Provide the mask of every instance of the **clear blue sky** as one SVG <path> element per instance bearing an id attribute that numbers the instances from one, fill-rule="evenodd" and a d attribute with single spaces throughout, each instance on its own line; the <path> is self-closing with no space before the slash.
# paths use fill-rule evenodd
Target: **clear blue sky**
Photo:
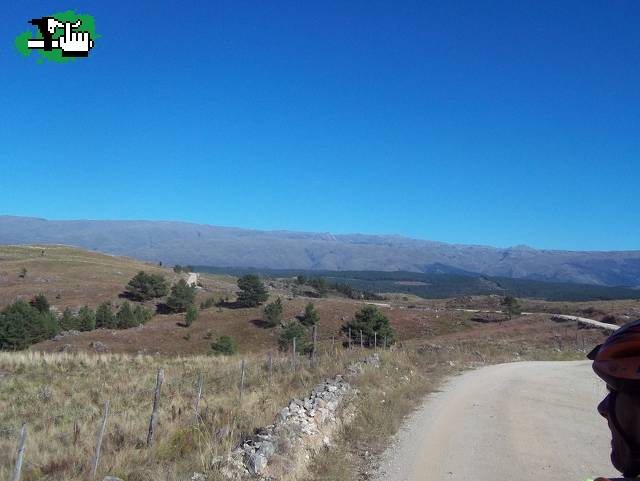
<path id="1" fill-rule="evenodd" d="M 397 234 L 448 242 L 572 249 L 640 249 L 640 2 L 636 0 L 516 1 L 301 1 L 73 2 L 23 0 L 1 4 L 0 88 L 0 213 L 62 219 L 163 219 L 266 229 Z M 89 59 L 70 64 L 38 64 L 34 58 L 21 58 L 13 46 L 15 36 L 29 28 L 28 19 L 71 8 L 94 15 L 101 35 Z"/>

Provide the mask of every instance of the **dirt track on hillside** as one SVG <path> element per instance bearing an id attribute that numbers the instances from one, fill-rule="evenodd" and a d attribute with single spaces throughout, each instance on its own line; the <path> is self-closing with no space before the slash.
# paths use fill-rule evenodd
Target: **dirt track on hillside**
<path id="1" fill-rule="evenodd" d="M 615 473 L 609 462 L 610 437 L 605 421 L 596 413 L 596 405 L 605 393 L 605 387 L 591 371 L 589 362 L 524 362 L 496 365 L 465 373 L 449 381 L 441 391 L 431 396 L 417 412 L 412 415 L 383 459 L 379 481 L 534 481 L 553 481 L 582 480 L 600 475 L 610 475 Z"/>

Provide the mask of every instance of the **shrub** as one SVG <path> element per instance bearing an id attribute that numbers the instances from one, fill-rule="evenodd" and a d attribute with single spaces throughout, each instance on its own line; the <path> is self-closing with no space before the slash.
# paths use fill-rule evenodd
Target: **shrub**
<path id="1" fill-rule="evenodd" d="M 185 317 L 185 323 L 187 327 L 191 326 L 198 316 L 198 312 L 196 308 L 193 304 L 191 304 L 187 307 Z"/>
<path id="2" fill-rule="evenodd" d="M 106 302 L 99 305 L 96 311 L 96 327 L 101 328 L 112 329 L 117 328 L 118 322 L 113 310 L 112 306 L 110 302 Z"/>
<path id="3" fill-rule="evenodd" d="M 312 326 L 316 324 L 319 320 L 319 315 L 313 303 L 309 302 L 305 307 L 304 313 L 300 321 L 306 326 Z"/>
<path id="4" fill-rule="evenodd" d="M 232 355 L 238 352 L 238 348 L 236 342 L 232 337 L 228 336 L 220 336 L 211 346 L 214 354 L 219 355 Z"/>
<path id="5" fill-rule="evenodd" d="M 63 312 L 61 317 L 59 321 L 60 328 L 62 331 L 77 330 L 78 328 L 78 324 L 77 319 L 70 308 L 66 308 Z"/>
<path id="6" fill-rule="evenodd" d="M 30 345 L 54 337 L 59 331 L 59 325 L 58 320 L 52 312 L 42 312 L 23 300 L 19 300 L 14 303 L 4 308 L 0 313 L 0 349 L 24 349 Z"/>
<path id="7" fill-rule="evenodd" d="M 264 309 L 264 313 L 265 321 L 269 326 L 273 327 L 277 325 L 281 321 L 283 312 L 283 307 L 281 299 L 278 297 L 275 301 L 266 305 Z"/>
<path id="8" fill-rule="evenodd" d="M 258 276 L 252 274 L 248 274 L 238 279 L 237 284 L 240 290 L 238 293 L 237 303 L 242 307 L 255 307 L 263 303 L 269 298 L 264 285 Z"/>
<path id="9" fill-rule="evenodd" d="M 508 295 L 503 298 L 501 305 L 505 307 L 509 320 L 515 315 L 519 315 L 521 312 L 521 307 L 518 301 L 515 297 Z"/>
<path id="10" fill-rule="evenodd" d="M 49 312 L 50 308 L 50 304 L 49 304 L 48 300 L 44 294 L 37 294 L 29 303 L 41 313 Z"/>
<path id="11" fill-rule="evenodd" d="M 353 342 L 360 343 L 360 332 L 362 332 L 364 346 L 374 347 L 375 338 L 377 333 L 378 342 L 383 342 L 386 338 L 386 343 L 390 344 L 394 342 L 395 334 L 386 317 L 376 306 L 371 305 L 367 305 L 356 313 L 353 319 L 342 326 L 341 330 L 348 335 L 350 329 Z"/>
<path id="12" fill-rule="evenodd" d="M 297 320 L 292 320 L 283 326 L 278 339 L 279 348 L 283 351 L 289 351 L 293 346 L 293 339 L 296 338 L 296 352 L 308 352 L 310 348 L 307 329 Z"/>
<path id="13" fill-rule="evenodd" d="M 125 290 L 125 294 L 130 298 L 137 301 L 144 301 L 165 296 L 168 292 L 168 286 L 164 277 L 159 274 L 149 274 L 143 271 L 139 271 L 128 283 Z"/>
<path id="14" fill-rule="evenodd" d="M 201 302 L 200 307 L 202 310 L 210 308 L 216 305 L 216 301 L 214 297 L 212 296 L 204 300 L 206 301 Z"/>
<path id="15" fill-rule="evenodd" d="M 137 326 L 136 320 L 133 311 L 129 302 L 125 301 L 120 307 L 116 315 L 117 321 L 117 327 L 121 329 L 125 329 Z"/>
<path id="16" fill-rule="evenodd" d="M 153 317 L 154 313 L 151 309 L 146 308 L 138 304 L 134 309 L 133 313 L 136 325 L 143 325 Z"/>
<path id="17" fill-rule="evenodd" d="M 166 303 L 168 308 L 171 312 L 185 312 L 188 306 L 194 303 L 196 292 L 195 287 L 189 286 L 184 279 L 180 279 L 177 283 L 172 286 L 171 291 Z"/>
<path id="18" fill-rule="evenodd" d="M 90 331 L 95 329 L 96 324 L 95 315 L 94 311 L 87 306 L 83 306 L 79 311 L 77 317 L 77 322 L 78 330 L 83 331 Z"/>

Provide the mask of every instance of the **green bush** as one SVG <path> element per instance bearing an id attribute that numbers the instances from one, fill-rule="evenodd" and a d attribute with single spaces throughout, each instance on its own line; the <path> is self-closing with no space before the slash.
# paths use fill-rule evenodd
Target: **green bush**
<path id="1" fill-rule="evenodd" d="M 50 305 L 46 296 L 42 294 L 38 294 L 29 303 L 40 312 L 43 313 L 49 312 L 50 308 Z"/>
<path id="2" fill-rule="evenodd" d="M 280 350 L 287 351 L 291 350 L 293 346 L 293 339 L 296 338 L 296 352 L 309 352 L 311 347 L 309 340 L 309 334 L 306 328 L 298 320 L 293 320 L 283 326 L 279 336 L 278 342 Z"/>
<path id="3" fill-rule="evenodd" d="M 263 283 L 257 275 L 249 274 L 238 279 L 237 284 L 240 290 L 238 293 L 237 302 L 241 307 L 255 307 L 265 302 L 268 298 L 267 292 Z"/>
<path id="4" fill-rule="evenodd" d="M 56 335 L 59 331 L 59 325 L 58 320 L 52 312 L 42 312 L 24 300 L 19 300 L 0 311 L 0 349 L 23 349 L 34 343 L 49 339 Z"/>
<path id="5" fill-rule="evenodd" d="M 237 345 L 235 341 L 232 337 L 228 336 L 220 336 L 211 346 L 214 354 L 219 355 L 232 355 L 237 353 L 238 349 Z"/>
<path id="6" fill-rule="evenodd" d="M 212 296 L 205 299 L 206 300 L 200 303 L 200 309 L 202 310 L 210 308 L 216 305 L 216 301 L 214 297 Z"/>
<path id="7" fill-rule="evenodd" d="M 353 319 L 342 326 L 341 331 L 348 335 L 350 328 L 351 332 L 352 342 L 356 343 L 360 343 L 360 332 L 362 332 L 364 346 L 373 347 L 376 334 L 379 343 L 385 342 L 389 344 L 393 343 L 395 338 L 395 334 L 386 317 L 375 305 L 367 305 L 356 313 Z"/>
<path id="8" fill-rule="evenodd" d="M 99 305 L 96 311 L 96 328 L 114 329 L 118 327 L 118 321 L 114 312 L 112 306 L 110 302 L 106 302 Z"/>
<path id="9" fill-rule="evenodd" d="M 264 309 L 264 319 L 268 326 L 273 327 L 277 325 L 282 319 L 283 307 L 281 299 L 278 297 L 275 301 L 266 305 Z"/>
<path id="10" fill-rule="evenodd" d="M 191 326 L 198 316 L 198 312 L 196 308 L 193 304 L 191 304 L 187 307 L 185 317 L 185 323 L 187 327 Z"/>
<path id="11" fill-rule="evenodd" d="M 180 279 L 177 283 L 172 286 L 171 291 L 166 303 L 168 309 L 172 312 L 185 312 L 188 306 L 194 303 L 196 292 L 195 287 L 189 286 L 184 279 Z"/>
<path id="12" fill-rule="evenodd" d="M 59 321 L 60 329 L 63 331 L 78 330 L 78 322 L 76 317 L 73 312 L 70 308 L 66 308 L 63 312 L 61 316 Z"/>
<path id="13" fill-rule="evenodd" d="M 157 274 L 149 274 L 143 271 L 139 271 L 129 282 L 126 287 L 125 292 L 126 295 L 133 300 L 138 301 L 144 301 L 165 296 L 168 292 L 168 286 L 164 276 Z"/>
<path id="14" fill-rule="evenodd" d="M 94 311 L 87 306 L 83 306 L 79 311 L 77 315 L 77 322 L 78 330 L 83 331 L 90 331 L 95 329 L 96 323 L 95 315 Z"/>

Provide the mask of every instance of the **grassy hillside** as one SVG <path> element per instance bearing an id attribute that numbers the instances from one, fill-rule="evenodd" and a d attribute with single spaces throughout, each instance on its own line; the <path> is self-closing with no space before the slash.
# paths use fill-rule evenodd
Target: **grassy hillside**
<path id="1" fill-rule="evenodd" d="M 50 302 L 62 310 L 67 307 L 76 308 L 85 304 L 94 307 L 104 301 L 117 300 L 127 282 L 140 270 L 161 273 L 171 280 L 178 279 L 173 271 L 151 264 L 127 258 L 107 255 L 70 247 L 45 245 L 47 246 L 0 246 L 0 307 L 9 304 L 17 298 L 28 299 L 38 294 L 45 294 Z M 26 269 L 26 276 L 21 277 L 22 269 Z"/>

